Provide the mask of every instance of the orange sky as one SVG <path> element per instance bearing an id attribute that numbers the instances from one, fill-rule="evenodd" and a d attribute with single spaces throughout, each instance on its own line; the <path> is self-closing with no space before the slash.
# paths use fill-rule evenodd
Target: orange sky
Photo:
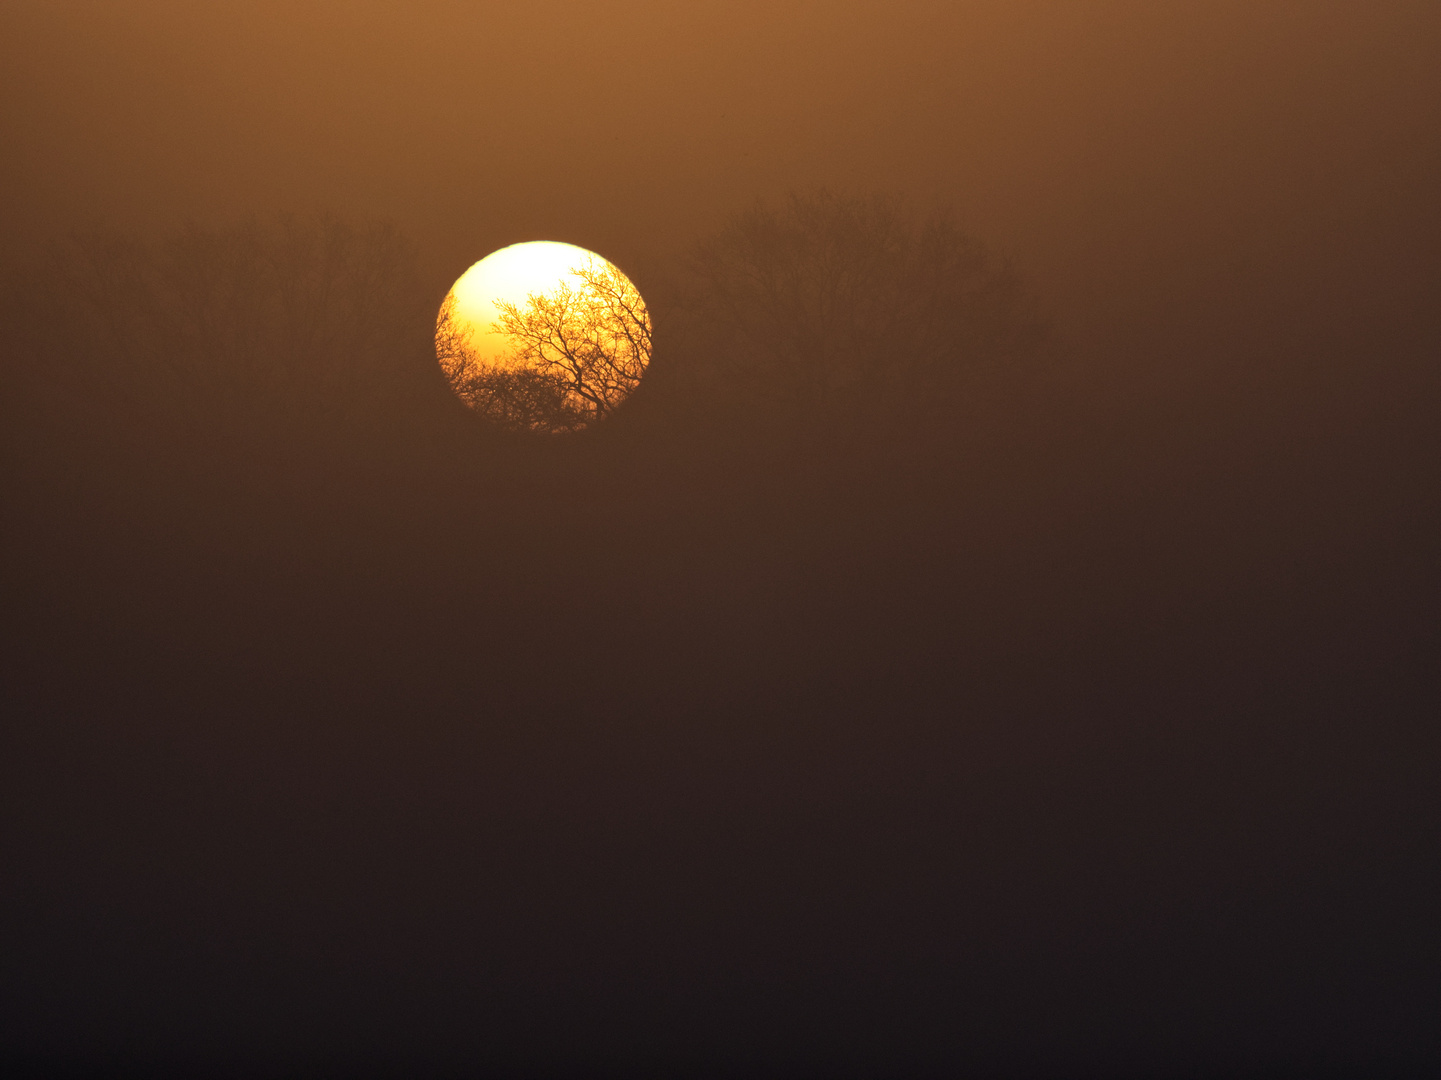
<path id="1" fill-rule="evenodd" d="M 1396 256 L 1426 258 L 1441 230 L 1434 192 L 1441 183 L 1441 8 L 1429 0 L 1376 4 L 1226 0 L 1190 5 L 1084 0 L 592 4 L 571 0 L 499 8 L 433 0 L 398 6 L 367 0 L 255 0 L 239 6 L 168 1 L 35 3 L 7 4 L 0 18 L 0 230 L 17 232 L 47 221 L 161 222 L 314 207 L 395 219 L 422 243 L 440 291 L 483 252 L 536 236 L 560 237 L 607 253 L 644 277 L 644 266 L 752 198 L 815 185 L 890 188 L 948 202 L 976 232 L 1019 258 L 1078 332 L 1142 333 L 1148 310 L 1184 315 L 1202 333 L 1214 304 L 1286 288 L 1291 303 L 1354 286 L 1322 279 L 1331 251 L 1350 249 L 1375 303 L 1386 303 L 1418 275 L 1396 268 Z"/>

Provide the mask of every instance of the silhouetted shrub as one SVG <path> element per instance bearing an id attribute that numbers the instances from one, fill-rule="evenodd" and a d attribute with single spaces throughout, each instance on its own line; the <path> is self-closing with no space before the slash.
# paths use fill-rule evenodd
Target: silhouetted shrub
<path id="1" fill-rule="evenodd" d="M 65 399 L 82 412 L 198 427 L 251 427 L 274 434 L 283 429 L 374 421 L 433 372 L 427 356 L 429 304 L 417 282 L 410 245 L 388 226 L 353 227 L 329 218 L 281 220 L 210 229 L 192 225 L 154 243 L 116 234 L 90 234 L 57 246 L 45 268 L 35 268 L 24 285 L 24 326 L 12 331 L 29 353 L 28 376 L 50 395 Z"/>
<path id="2" fill-rule="evenodd" d="M 1022 281 L 1007 263 L 942 215 L 920 216 L 890 196 L 843 197 L 822 193 L 792 197 L 778 208 L 760 203 L 736 217 L 694 249 L 677 315 L 666 328 L 677 372 L 696 408 L 710 420 L 757 437 L 829 447 L 860 446 L 870 451 L 943 441 L 992 419 L 1007 395 L 1024 384 L 1044 356 L 1047 331 Z"/>

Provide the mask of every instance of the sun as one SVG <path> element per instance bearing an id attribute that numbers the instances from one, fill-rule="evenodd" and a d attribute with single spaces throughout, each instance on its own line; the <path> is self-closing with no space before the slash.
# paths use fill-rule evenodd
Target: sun
<path id="1" fill-rule="evenodd" d="M 507 429 L 543 432 L 578 431 L 607 418 L 635 390 L 651 359 L 651 320 L 640 294 L 625 274 L 602 256 L 572 244 L 540 240 L 504 247 L 471 266 L 448 292 L 437 319 L 436 348 L 441 367 L 460 400 L 486 418 Z"/>
<path id="2" fill-rule="evenodd" d="M 571 270 L 599 257 L 586 249 L 571 244 L 551 241 L 535 241 L 515 244 L 495 251 L 470 267 L 452 286 L 451 293 L 455 298 L 455 318 L 467 327 L 472 346 L 482 358 L 493 359 L 506 353 L 511 345 L 507 335 L 493 328 L 502 315 L 497 300 L 523 307 L 531 294 L 547 294 L 563 282 L 579 284 Z"/>

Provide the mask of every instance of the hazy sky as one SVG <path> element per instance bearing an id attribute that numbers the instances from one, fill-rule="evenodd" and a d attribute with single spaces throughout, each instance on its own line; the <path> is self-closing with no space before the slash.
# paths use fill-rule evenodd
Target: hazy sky
<path id="1" fill-rule="evenodd" d="M 1056 1077 L 1206 1068 L 1316 1070 L 1441 1057 L 1435 622 L 1441 529 L 1441 4 L 1436 0 L 519 0 L 0 0 L 0 245 L 18 286 L 0 289 L 1 527 L 0 800 L 0 886 L 0 1053 L 84 1054 L 152 1076 L 157 1053 L 242 1071 L 257 1056 L 296 1072 L 388 1051 L 396 1062 L 456 1060 L 664 1062 L 811 1061 L 892 1074 L 926 1053 Z M 939 202 L 1031 276 L 1059 331 L 1038 360 L 967 306 L 941 308 L 953 343 L 838 410 L 727 400 L 725 340 L 692 345 L 663 381 L 662 263 L 753 200 L 820 186 Z M 463 270 L 499 246 L 542 238 L 584 245 L 630 273 L 657 317 L 657 365 L 610 438 L 510 443 L 464 414 L 431 362 L 429 314 Z M 370 271 L 390 250 L 361 233 L 344 259 L 246 290 L 293 249 L 218 231 L 124 292 L 124 259 L 50 263 L 46 240 L 99 223 L 135 232 L 310 210 L 395 221 L 416 243 L 431 300 Z M 756 385 L 785 387 L 804 348 L 787 348 Z M 766 324 L 800 341 L 799 300 Z"/>
<path id="2" fill-rule="evenodd" d="M 26 221 L 150 223 L 312 206 L 395 219 L 421 240 L 440 278 L 501 244 L 544 236 L 577 242 L 624 260 L 667 249 L 752 198 L 799 187 L 887 188 L 949 203 L 976 232 L 1020 258 L 1071 318 L 1118 322 L 1178 291 L 1253 288 L 1284 265 L 1313 266 L 1337 245 L 1383 247 L 1394 262 L 1399 238 L 1424 248 L 1436 236 L 1441 159 L 1441 9 L 1432 2 L 1064 2 L 585 3 L 335 2 L 11 2 L 2 7 L 3 194 L 9 213 Z"/>

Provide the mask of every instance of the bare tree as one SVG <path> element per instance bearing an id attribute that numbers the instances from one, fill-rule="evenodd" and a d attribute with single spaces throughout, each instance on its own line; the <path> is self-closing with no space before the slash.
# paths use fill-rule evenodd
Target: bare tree
<path id="1" fill-rule="evenodd" d="M 941 215 L 919 216 L 888 196 L 844 197 L 822 193 L 794 196 L 778 207 L 759 204 L 732 219 L 693 252 L 680 332 L 695 397 L 728 424 L 761 424 L 776 430 L 822 432 L 826 439 L 912 440 L 978 423 L 978 413 L 995 410 L 987 403 L 1035 364 L 1046 333 L 1022 283 L 1007 265 Z"/>
<path id="2" fill-rule="evenodd" d="M 652 351 L 652 323 L 638 291 L 625 275 L 605 260 L 593 259 L 571 271 L 580 284 L 563 281 L 547 294 L 530 294 L 524 306 L 498 301 L 500 316 L 492 327 L 509 338 L 510 350 L 492 361 L 479 356 L 470 343 L 467 329 L 456 317 L 454 295 L 446 297 L 437 322 L 437 354 L 445 374 L 464 403 L 505 429 L 555 433 L 578 431 L 605 419 L 635 390 L 649 363 Z"/>
<path id="3" fill-rule="evenodd" d="M 234 407 L 294 412 L 303 424 L 321 416 L 377 409 L 389 402 L 396 374 L 409 370 L 415 319 L 425 319 L 424 293 L 415 275 L 409 243 L 385 225 L 354 227 L 323 215 L 312 219 L 280 218 L 272 222 L 249 221 L 223 228 L 186 227 L 152 242 L 108 234 L 83 235 L 58 248 L 54 258 L 52 293 L 64 306 L 73 338 L 85 344 L 72 352 L 97 358 L 74 376 L 104 389 L 118 403 L 129 395 L 156 401 L 169 395 L 178 408 L 209 417 Z"/>

